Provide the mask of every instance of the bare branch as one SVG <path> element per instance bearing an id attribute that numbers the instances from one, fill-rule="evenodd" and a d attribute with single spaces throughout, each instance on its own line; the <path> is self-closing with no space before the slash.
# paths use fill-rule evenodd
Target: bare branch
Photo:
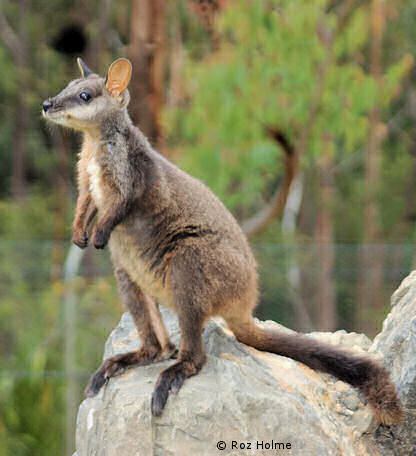
<path id="1" fill-rule="evenodd" d="M 280 216 L 283 212 L 292 182 L 298 171 L 298 156 L 293 146 L 285 135 L 279 129 L 268 128 L 268 132 L 273 138 L 282 148 L 285 153 L 284 166 L 285 170 L 283 180 L 281 184 L 276 190 L 268 204 L 255 215 L 242 223 L 243 230 L 249 238 L 263 231 L 275 218 Z"/>
<path id="2" fill-rule="evenodd" d="M 326 49 L 326 55 L 323 62 L 318 69 L 317 87 L 313 99 L 312 99 L 307 121 L 303 130 L 295 146 L 288 142 L 287 137 L 278 130 L 268 129 L 269 133 L 285 152 L 285 174 L 282 183 L 276 190 L 268 204 L 255 215 L 241 224 L 248 238 L 260 233 L 276 218 L 280 216 L 283 212 L 292 183 L 298 171 L 299 163 L 298 165 L 299 156 L 305 155 L 312 130 L 319 113 L 322 98 L 325 88 L 327 72 L 333 58 L 332 51 L 332 47 L 335 35 L 322 28 L 317 30 L 321 37 Z M 345 0 L 338 9 L 338 22 L 337 31 L 338 33 L 346 26 L 351 15 L 355 8 L 361 4 L 363 0 Z"/>

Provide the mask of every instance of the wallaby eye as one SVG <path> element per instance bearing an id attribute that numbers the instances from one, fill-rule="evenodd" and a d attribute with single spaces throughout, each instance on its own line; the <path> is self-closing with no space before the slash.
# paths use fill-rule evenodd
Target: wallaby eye
<path id="1" fill-rule="evenodd" d="M 92 98 L 90 94 L 87 92 L 84 91 L 80 93 L 79 96 L 83 101 L 87 102 Z"/>

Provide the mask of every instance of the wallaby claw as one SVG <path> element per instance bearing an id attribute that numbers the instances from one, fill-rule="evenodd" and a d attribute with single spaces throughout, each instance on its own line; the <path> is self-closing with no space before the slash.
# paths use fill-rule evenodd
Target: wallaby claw
<path id="1" fill-rule="evenodd" d="M 72 242 L 79 247 L 79 248 L 84 249 L 88 246 L 88 241 L 89 241 L 87 233 L 83 233 L 82 236 L 73 235 Z"/>
<path id="2" fill-rule="evenodd" d="M 98 230 L 94 233 L 93 238 L 93 244 L 96 249 L 103 249 L 107 244 L 109 239 L 109 235 L 104 231 Z"/>
<path id="3" fill-rule="evenodd" d="M 85 397 L 90 398 L 96 396 L 102 387 L 108 383 L 110 377 L 106 376 L 105 373 L 98 371 L 91 378 L 84 391 L 84 393 Z"/>

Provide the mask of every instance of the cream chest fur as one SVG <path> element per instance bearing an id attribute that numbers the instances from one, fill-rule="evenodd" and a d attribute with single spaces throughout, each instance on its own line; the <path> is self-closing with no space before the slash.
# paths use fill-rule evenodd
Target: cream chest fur
<path id="1" fill-rule="evenodd" d="M 87 166 L 87 171 L 89 178 L 89 189 L 91 193 L 93 199 L 98 208 L 99 208 L 102 203 L 104 199 L 102 184 L 102 180 L 101 169 L 94 155 L 89 159 Z"/>

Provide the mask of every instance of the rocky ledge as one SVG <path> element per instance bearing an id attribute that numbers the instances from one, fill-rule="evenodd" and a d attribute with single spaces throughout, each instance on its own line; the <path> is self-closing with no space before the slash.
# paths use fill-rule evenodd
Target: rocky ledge
<path id="1" fill-rule="evenodd" d="M 261 352 L 239 343 L 219 319 L 211 321 L 205 330 L 204 338 L 208 359 L 200 374 L 188 380 L 177 395 L 171 395 L 162 417 L 156 418 L 150 414 L 150 400 L 157 375 L 173 361 L 130 369 L 107 384 L 96 397 L 84 400 L 80 407 L 77 422 L 77 451 L 74 456 L 157 456 L 277 454 L 306 455 L 401 455 L 416 454 L 416 420 L 413 412 L 416 408 L 416 272 L 412 272 L 402 283 L 392 297 L 391 310 L 384 323 L 382 332 L 371 342 L 365 335 L 340 331 L 329 333 L 310 333 L 314 337 L 358 351 L 369 351 L 381 358 L 392 374 L 406 411 L 405 423 L 394 427 L 376 427 L 371 412 L 354 389 L 328 375 L 318 373 L 295 361 L 273 354 Z M 138 348 L 139 342 L 130 315 L 125 313 L 107 341 L 103 358 Z M 163 316 L 173 342 L 178 343 L 179 331 L 176 319 L 172 313 L 164 309 Z M 274 322 L 263 322 L 264 325 L 274 325 L 285 331 L 290 331 Z"/>

